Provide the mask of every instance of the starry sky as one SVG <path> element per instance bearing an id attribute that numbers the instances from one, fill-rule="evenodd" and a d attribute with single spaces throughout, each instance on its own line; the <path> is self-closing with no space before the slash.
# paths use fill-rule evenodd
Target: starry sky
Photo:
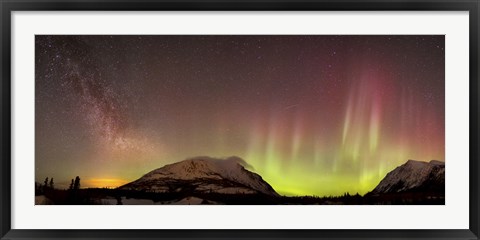
<path id="1" fill-rule="evenodd" d="M 424 161 L 436 160 L 445 161 L 445 37 L 440 35 L 222 35 L 90 36 L 36 35 L 35 40 L 35 177 L 39 183 L 46 177 L 53 177 L 58 188 L 67 188 L 71 178 L 81 176 L 82 187 L 115 187 L 137 179 L 151 170 L 195 156 L 226 157 L 237 156 L 243 159 L 278 192 L 285 195 L 338 195 L 347 192 L 364 194 L 373 189 L 386 174 L 409 159 Z"/>

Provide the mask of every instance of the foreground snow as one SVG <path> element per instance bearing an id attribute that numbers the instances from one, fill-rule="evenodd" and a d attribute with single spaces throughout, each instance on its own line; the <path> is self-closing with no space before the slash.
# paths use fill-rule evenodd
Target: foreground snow
<path id="1" fill-rule="evenodd" d="M 216 202 L 210 201 L 195 197 L 188 197 L 178 200 L 171 201 L 155 202 L 149 199 L 138 199 L 130 198 L 128 199 L 124 197 L 121 198 L 122 205 L 171 205 L 169 204 L 176 205 L 191 205 L 212 204 L 217 204 Z M 101 204 L 106 205 L 117 205 L 117 200 L 113 198 L 103 198 L 105 199 L 100 199 Z"/>
<path id="2" fill-rule="evenodd" d="M 35 196 L 35 205 L 50 205 L 54 203 L 49 199 L 43 195 L 39 195 L 41 196 Z"/>

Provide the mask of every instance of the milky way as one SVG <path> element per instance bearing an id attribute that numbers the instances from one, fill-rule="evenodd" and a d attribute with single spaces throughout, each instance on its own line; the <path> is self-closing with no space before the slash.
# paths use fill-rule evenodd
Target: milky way
<path id="1" fill-rule="evenodd" d="M 392 169 L 410 159 L 426 161 L 434 159 L 445 161 L 445 95 L 444 36 L 36 36 L 35 76 L 36 178 L 38 182 L 48 176 L 67 183 L 75 176 L 81 176 L 86 186 L 115 186 L 138 178 L 148 171 L 166 164 L 197 156 L 225 157 L 237 156 L 243 159 L 280 193 L 291 195 L 323 195 L 368 192 Z"/>

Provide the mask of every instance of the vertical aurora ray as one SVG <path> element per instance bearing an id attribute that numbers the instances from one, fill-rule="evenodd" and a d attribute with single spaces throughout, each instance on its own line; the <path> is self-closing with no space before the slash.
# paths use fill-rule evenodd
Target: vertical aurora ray
<path id="1" fill-rule="evenodd" d="M 303 120 L 301 115 L 297 114 L 294 115 L 292 130 L 291 143 L 290 142 L 291 148 L 291 152 L 289 157 L 291 161 L 298 161 L 299 156 L 300 152 L 302 146 L 305 145 L 302 140 L 305 135 L 304 130 L 304 126 Z"/>
<path id="2" fill-rule="evenodd" d="M 370 152 L 373 153 L 377 148 L 379 140 L 380 121 L 380 109 L 379 104 L 380 106 L 380 102 L 377 98 L 372 104 L 373 104 L 372 109 L 370 120 L 369 131 L 369 138 Z"/>

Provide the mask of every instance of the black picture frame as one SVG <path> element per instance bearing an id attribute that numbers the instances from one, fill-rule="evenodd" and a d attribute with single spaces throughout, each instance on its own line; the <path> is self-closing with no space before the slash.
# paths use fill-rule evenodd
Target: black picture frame
<path id="1" fill-rule="evenodd" d="M 478 161 L 479 153 L 479 130 L 478 126 L 479 94 L 478 76 L 479 62 L 478 46 L 479 42 L 479 0 L 422 0 L 418 1 L 388 0 L 305 0 L 301 1 L 287 0 L 232 0 L 228 1 L 212 0 L 145 0 L 141 1 L 129 0 L 15 0 L 1 0 L 1 59 L 0 70 L 2 78 L 1 85 L 1 137 L 0 152 L 1 156 L 0 173 L 0 239 L 178 239 L 319 239 L 479 239 L 479 189 L 480 169 Z M 11 60 L 11 15 L 13 11 L 107 11 L 182 10 L 193 11 L 220 10 L 229 11 L 234 10 L 257 11 L 261 10 L 272 11 L 321 11 L 469 11 L 469 76 L 470 102 L 469 171 L 469 228 L 461 230 L 446 229 L 436 230 L 414 230 L 410 229 L 394 230 L 377 230 L 373 229 L 355 230 L 351 229 L 333 230 L 291 230 L 287 229 L 277 230 L 188 230 L 85 230 L 28 230 L 12 229 L 11 223 L 12 215 L 11 211 L 12 201 L 11 196 L 12 136 L 11 129 L 12 125 Z"/>

